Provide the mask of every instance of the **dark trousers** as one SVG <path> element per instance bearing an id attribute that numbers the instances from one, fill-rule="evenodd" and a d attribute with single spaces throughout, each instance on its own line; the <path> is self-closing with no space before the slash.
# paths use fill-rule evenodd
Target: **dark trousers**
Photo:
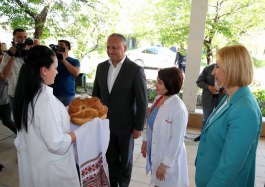
<path id="1" fill-rule="evenodd" d="M 17 132 L 15 128 L 15 125 L 11 118 L 11 108 L 9 102 L 8 104 L 0 105 L 0 118 L 2 119 L 2 123 L 8 128 L 16 134 Z"/>
<path id="2" fill-rule="evenodd" d="M 207 120 L 210 115 L 215 107 L 217 107 L 217 106 L 219 102 L 219 94 L 214 94 L 212 98 L 211 103 L 212 103 L 211 106 L 203 107 L 203 124 L 202 128 L 204 127 Z"/>
<path id="3" fill-rule="evenodd" d="M 130 182 L 131 178 L 133 159 L 134 139 L 133 140 L 132 134 L 118 135 L 111 132 L 110 135 L 110 140 L 106 156 L 108 164 L 110 181 L 111 187 L 123 187 L 128 187 Z"/>
<path id="4" fill-rule="evenodd" d="M 185 72 L 185 67 L 187 66 L 179 64 L 178 68 L 183 71 L 184 74 Z"/>
<path id="5" fill-rule="evenodd" d="M 9 102 L 11 109 L 12 112 L 14 108 L 14 97 L 10 96 L 9 97 Z"/>

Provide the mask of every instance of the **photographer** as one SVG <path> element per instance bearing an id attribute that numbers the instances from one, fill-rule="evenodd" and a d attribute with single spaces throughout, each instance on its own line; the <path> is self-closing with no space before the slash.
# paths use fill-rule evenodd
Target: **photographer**
<path id="1" fill-rule="evenodd" d="M 69 41 L 65 40 L 59 40 L 58 42 L 58 46 L 54 45 L 50 45 L 52 49 L 56 52 L 58 60 L 58 73 L 55 79 L 55 81 L 52 87 L 53 87 L 53 94 L 66 106 L 70 105 L 69 104 L 75 96 L 75 79 L 79 74 L 80 69 L 79 71 L 80 64 L 79 60 L 68 56 L 70 55 L 68 54 L 71 49 L 71 45 Z"/>
<path id="2" fill-rule="evenodd" d="M 27 34 L 25 30 L 20 28 L 18 28 L 13 31 L 13 43 L 12 41 L 13 46 L 5 53 L 3 57 L 2 62 L 0 65 L 0 72 L 3 80 L 7 80 L 8 84 L 8 93 L 10 101 L 11 108 L 13 111 L 13 99 L 17 82 L 18 77 L 20 69 L 24 62 L 23 58 L 23 54 L 26 49 L 24 49 L 24 47 L 26 48 L 25 40 L 27 39 Z M 24 46 L 23 48 L 21 47 Z"/>
<path id="3" fill-rule="evenodd" d="M 8 85 L 7 81 L 3 80 L 1 74 L 0 75 L 0 120 L 2 120 L 3 125 L 10 129 L 12 131 L 16 134 L 17 133 L 15 127 L 14 123 L 11 118 L 11 110 L 8 97 Z M 0 65 L 1 63 L 4 52 L 5 50 L 6 52 L 6 47 L 5 43 L 1 43 L 0 41 Z M 0 165 L 0 169 L 1 171 L 1 167 Z"/>

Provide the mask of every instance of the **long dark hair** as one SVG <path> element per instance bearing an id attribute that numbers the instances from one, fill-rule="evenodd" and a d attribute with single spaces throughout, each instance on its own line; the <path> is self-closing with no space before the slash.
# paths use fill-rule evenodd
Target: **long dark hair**
<path id="1" fill-rule="evenodd" d="M 52 56 L 55 56 L 54 52 L 46 46 L 35 46 L 29 50 L 20 71 L 16 88 L 15 92 L 14 103 L 14 111 L 13 111 L 16 128 L 19 132 L 23 127 L 27 132 L 28 128 L 28 113 L 29 105 L 32 109 L 32 120 L 34 116 L 34 105 L 33 100 L 35 96 L 37 96 L 42 86 L 43 80 L 41 76 L 40 71 L 41 67 L 49 68 L 53 62 Z"/>

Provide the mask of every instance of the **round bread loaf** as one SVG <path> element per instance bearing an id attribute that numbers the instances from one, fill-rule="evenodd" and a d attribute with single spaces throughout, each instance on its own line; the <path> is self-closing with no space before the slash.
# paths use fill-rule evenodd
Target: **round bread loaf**
<path id="1" fill-rule="evenodd" d="M 78 97 L 74 99 L 73 99 L 69 106 L 68 107 L 68 112 L 70 116 L 71 120 L 71 122 L 77 125 L 81 125 L 97 117 L 104 119 L 108 116 L 107 115 L 108 110 L 107 106 L 103 105 L 97 97 L 87 98 L 82 98 Z"/>

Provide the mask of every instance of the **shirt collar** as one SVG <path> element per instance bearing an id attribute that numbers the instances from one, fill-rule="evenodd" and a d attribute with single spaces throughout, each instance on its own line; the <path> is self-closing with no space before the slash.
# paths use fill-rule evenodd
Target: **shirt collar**
<path id="1" fill-rule="evenodd" d="M 117 65 L 117 66 L 121 66 L 125 60 L 126 56 L 124 56 L 124 57 Z M 111 66 L 113 66 L 111 59 L 108 60 L 110 61 L 108 61 Z"/>
<path id="2" fill-rule="evenodd" d="M 53 88 L 44 84 L 42 84 L 42 88 L 45 92 L 53 94 Z"/>

